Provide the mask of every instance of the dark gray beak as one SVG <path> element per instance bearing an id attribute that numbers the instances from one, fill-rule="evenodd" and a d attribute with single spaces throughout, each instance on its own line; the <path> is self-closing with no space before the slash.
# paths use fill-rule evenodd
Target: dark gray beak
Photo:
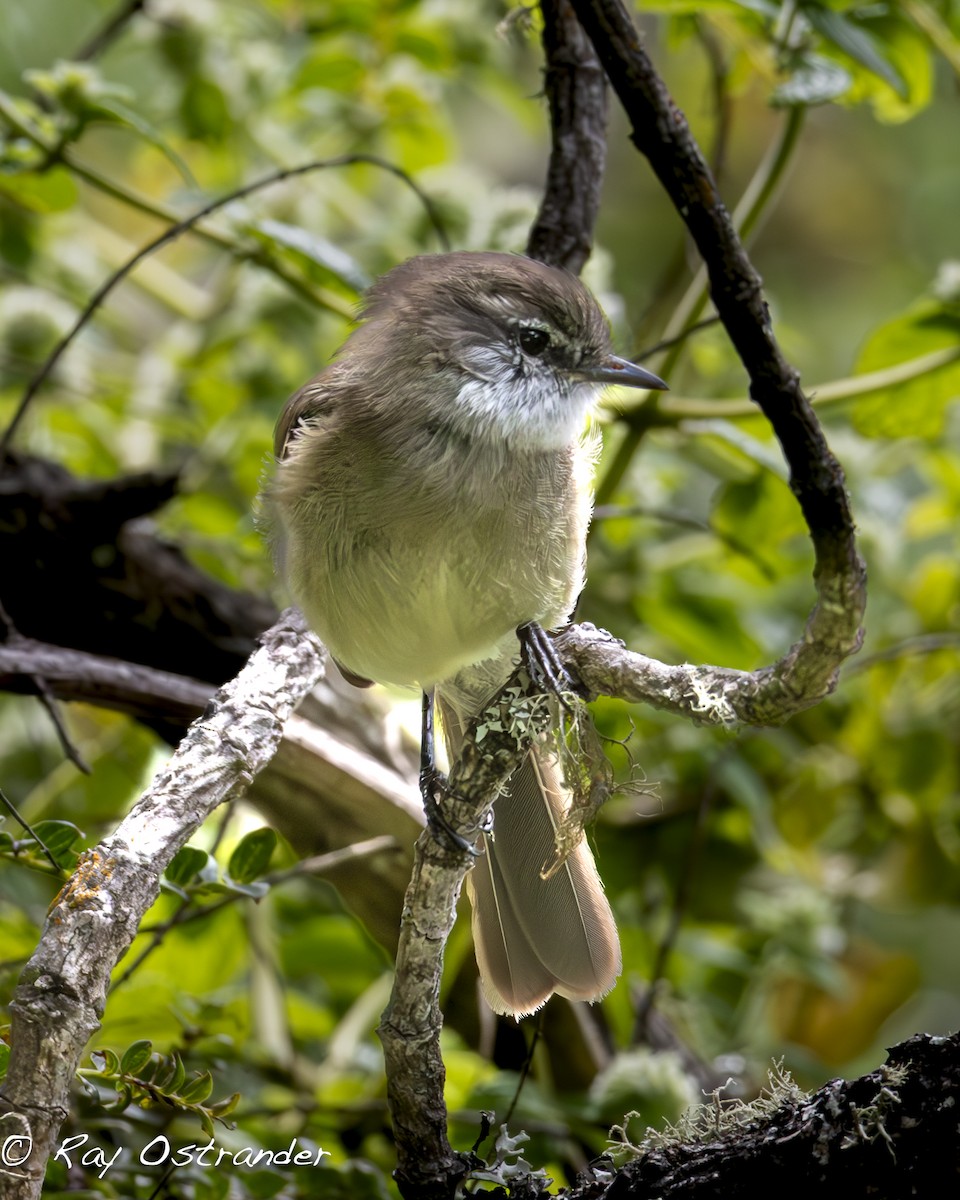
<path id="1" fill-rule="evenodd" d="M 638 365 L 622 358 L 610 354 L 605 361 L 596 366 L 578 368 L 572 373 L 591 382 L 624 386 L 655 390 L 669 390 L 668 385 L 653 373 Z"/>

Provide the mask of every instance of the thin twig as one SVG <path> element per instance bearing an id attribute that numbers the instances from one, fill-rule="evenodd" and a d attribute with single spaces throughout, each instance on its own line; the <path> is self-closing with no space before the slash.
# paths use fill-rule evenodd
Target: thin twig
<path id="1" fill-rule="evenodd" d="M 73 61 L 87 61 L 94 58 L 103 50 L 119 35 L 130 20 L 138 13 L 145 8 L 146 0 L 127 0 L 73 56 Z"/>
<path id="2" fill-rule="evenodd" d="M 50 850 L 32 827 L 21 815 L 14 805 L 0 788 L 0 803 L 21 827 L 37 844 L 53 867 L 58 876 L 63 876 L 64 870 Z"/>
<path id="3" fill-rule="evenodd" d="M 436 233 L 444 241 L 445 235 L 441 221 L 430 199 L 403 169 L 375 155 L 359 153 L 312 161 L 293 168 L 282 169 L 211 202 L 176 223 L 143 247 L 105 281 L 86 305 L 72 327 L 56 345 L 29 384 L 0 442 L 0 459 L 6 452 L 12 438 L 33 398 L 50 375 L 63 354 L 112 290 L 144 259 L 215 212 L 236 201 L 247 197 L 269 186 L 319 170 L 358 164 L 373 165 L 394 175 L 413 191 L 424 205 Z"/>
<path id="4" fill-rule="evenodd" d="M 33 675 L 32 679 L 36 688 L 37 696 L 50 718 L 65 756 L 82 773 L 89 776 L 92 772 L 91 768 L 72 741 L 57 699 L 47 681 L 41 676 Z"/>
<path id="5" fill-rule="evenodd" d="M 864 655 L 846 665 L 844 672 L 844 678 L 868 670 L 881 663 L 891 662 L 903 657 L 936 653 L 941 650 L 949 650 L 960 651 L 960 632 L 950 630 L 917 635 L 904 639 L 873 653 Z"/>
<path id="6" fill-rule="evenodd" d="M 787 116 L 747 186 L 731 218 L 722 210 L 731 235 L 736 240 L 739 232 L 745 238 L 756 229 L 767 207 L 775 195 L 795 152 L 803 122 L 803 110 L 793 109 Z M 597 500 L 602 503 L 612 496 L 630 465 L 641 441 L 651 426 L 660 424 L 660 394 L 651 394 L 643 405 L 632 407 L 622 412 L 621 422 L 628 427 L 609 467 L 597 487 Z M 685 334 L 697 324 L 710 298 L 707 270 L 702 266 L 695 274 L 666 327 L 662 338 L 669 345 L 666 357 L 654 366 L 668 381 L 685 347 Z M 723 278 L 725 267 L 714 256 L 713 274 Z M 709 171 L 697 148 L 699 169 L 709 178 Z M 668 105 L 672 103 L 663 88 L 663 95 L 656 98 L 659 104 Z M 689 198 L 682 200 L 671 192 L 675 204 L 688 204 Z M 701 195 L 697 200 L 701 207 L 706 203 Z M 711 182 L 711 195 L 716 195 L 715 185 Z M 748 294 L 736 295 L 737 303 Z M 745 261 L 747 256 L 737 241 Z M 760 279 L 753 274 L 758 288 Z M 716 203 L 723 207 L 718 197 Z"/>
<path id="7" fill-rule="evenodd" d="M 47 680 L 42 675 L 30 672 L 27 677 L 32 685 L 38 698 L 50 717 L 65 755 L 83 774 L 91 775 L 91 769 L 73 743 L 66 726 L 55 695 Z M 0 623 L 4 628 L 3 644 L 19 651 L 26 640 L 18 631 L 4 605 L 0 599 Z"/>
<path id="8" fill-rule="evenodd" d="M 729 89 L 729 64 L 724 54 L 722 45 L 711 25 L 707 14 L 695 14 L 694 19 L 697 38 L 703 48 L 710 68 L 712 109 L 716 121 L 713 133 L 713 141 L 710 150 L 710 163 L 715 180 L 721 181 L 725 172 L 728 148 L 732 124 L 732 107 Z"/>
<path id="9" fill-rule="evenodd" d="M 826 407 L 897 386 L 943 369 L 960 361 L 960 346 L 954 345 L 872 371 L 810 386 L 810 402 L 816 408 Z M 745 398 L 696 398 L 670 395 L 660 402 L 657 415 L 657 424 L 675 424 L 683 420 L 710 418 L 731 419 L 757 416 L 757 406 L 752 400 Z"/>

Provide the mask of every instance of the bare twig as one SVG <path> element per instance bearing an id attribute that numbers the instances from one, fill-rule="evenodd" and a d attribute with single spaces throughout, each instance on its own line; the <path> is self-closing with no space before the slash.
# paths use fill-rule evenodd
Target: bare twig
<path id="1" fill-rule="evenodd" d="M 52 867 L 54 872 L 59 876 L 63 874 L 63 869 L 60 865 L 51 851 L 34 829 L 22 816 L 17 808 L 0 788 L 0 804 L 21 827 L 36 843 L 42 851 Z"/>
<path id="2" fill-rule="evenodd" d="M 83 774 L 90 774 L 90 768 L 72 741 L 55 696 L 46 679 L 40 674 L 27 672 L 25 676 L 50 718 L 65 755 Z M 0 624 L 5 628 L 2 643 L 8 646 L 17 646 L 24 640 L 11 619 L 1 600 L 0 603 Z"/>
<path id="3" fill-rule="evenodd" d="M 73 56 L 74 61 L 87 61 L 97 56 L 119 35 L 130 20 L 145 8 L 146 0 L 126 0 L 118 9 L 102 26 Z"/>

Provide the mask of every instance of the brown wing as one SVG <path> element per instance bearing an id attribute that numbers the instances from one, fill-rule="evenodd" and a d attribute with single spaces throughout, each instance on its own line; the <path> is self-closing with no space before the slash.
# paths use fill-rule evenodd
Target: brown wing
<path id="1" fill-rule="evenodd" d="M 334 406 L 336 399 L 336 391 L 332 386 L 340 369 L 340 363 L 332 363 L 293 394 L 287 402 L 276 425 L 274 435 L 274 453 L 277 460 L 285 458 L 292 437 L 303 422 L 316 418 L 320 418 Z"/>

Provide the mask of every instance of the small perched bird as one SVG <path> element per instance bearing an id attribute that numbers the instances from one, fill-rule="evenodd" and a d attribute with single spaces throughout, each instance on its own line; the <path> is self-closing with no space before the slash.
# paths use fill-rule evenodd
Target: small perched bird
<path id="1" fill-rule="evenodd" d="M 278 566 L 298 604 L 349 680 L 414 685 L 435 692 L 451 759 L 461 746 L 464 729 L 506 681 L 513 668 L 518 628 L 533 622 L 551 630 L 566 624 L 582 588 L 595 442 L 587 436 L 587 415 L 605 384 L 664 389 L 656 375 L 611 354 L 608 324 L 592 294 L 575 276 L 524 257 L 500 253 L 461 252 L 415 257 L 385 274 L 369 291 L 359 323 L 332 363 L 288 400 L 276 430 L 277 469 L 264 495 Z M 616 927 L 589 847 L 583 840 L 557 873 L 542 880 L 540 867 L 553 856 L 555 829 L 569 803 L 555 757 L 532 748 L 494 806 L 493 823 L 469 879 L 476 950 L 484 993 L 494 1011 L 519 1016 L 535 1011 L 555 992 L 572 999 L 595 1000 L 612 988 L 622 963 Z"/>

